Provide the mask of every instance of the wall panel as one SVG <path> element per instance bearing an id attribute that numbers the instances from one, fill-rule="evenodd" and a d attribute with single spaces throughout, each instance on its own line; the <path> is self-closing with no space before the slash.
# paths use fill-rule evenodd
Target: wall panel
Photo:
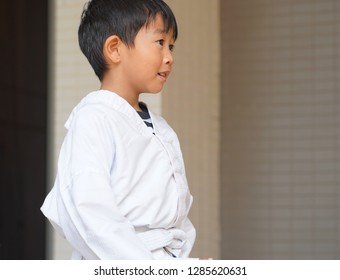
<path id="1" fill-rule="evenodd" d="M 221 174 L 222 210 L 222 257 L 230 259 L 340 259 L 340 218 L 340 161 L 339 152 L 340 110 L 339 85 L 340 21 L 340 2 L 331 0 L 295 1 L 242 0 L 238 1 L 221 1 L 222 43 L 222 154 Z"/>

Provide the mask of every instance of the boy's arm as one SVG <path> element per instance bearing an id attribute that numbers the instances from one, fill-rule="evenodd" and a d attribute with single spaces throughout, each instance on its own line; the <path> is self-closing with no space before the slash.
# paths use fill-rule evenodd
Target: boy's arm
<path id="1" fill-rule="evenodd" d="M 136 235 L 134 228 L 119 212 L 110 191 L 104 189 L 107 182 L 104 174 L 89 172 L 80 174 L 75 178 L 71 188 L 65 189 L 62 194 L 65 212 L 61 221 L 62 227 L 66 237 L 82 256 L 88 259 L 152 259 L 153 257 L 151 253 Z"/>
<path id="2" fill-rule="evenodd" d="M 65 182 L 60 182 L 59 190 L 61 199 L 58 203 L 60 215 L 60 223 L 67 239 L 85 258 L 112 259 L 152 259 L 153 257 L 151 253 L 137 236 L 133 226 L 127 219 L 120 214 L 112 191 L 110 171 L 115 153 L 113 131 L 106 119 L 105 115 L 96 112 L 84 110 L 78 114 L 72 122 L 67 142 L 65 147 L 68 160 L 64 162 L 62 154 L 60 160 L 61 166 L 60 170 L 64 170 L 66 178 L 71 178 L 69 183 Z"/>

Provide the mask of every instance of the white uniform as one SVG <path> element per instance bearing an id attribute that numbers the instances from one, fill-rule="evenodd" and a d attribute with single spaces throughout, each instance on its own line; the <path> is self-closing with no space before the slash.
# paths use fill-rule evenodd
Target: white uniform
<path id="1" fill-rule="evenodd" d="M 46 198 L 41 210 L 50 221 L 56 230 L 68 240 L 75 250 L 73 257 L 79 259 L 168 259 L 172 254 L 180 258 L 188 258 L 195 239 L 195 230 L 187 216 L 192 203 L 192 197 L 188 189 L 182 155 L 176 134 L 162 118 L 150 112 L 151 119 L 154 127 L 154 134 L 145 124 L 138 114 L 123 98 L 112 92 L 100 90 L 88 95 L 76 106 L 65 125 L 68 131 L 60 152 L 57 177 L 53 188 Z"/>

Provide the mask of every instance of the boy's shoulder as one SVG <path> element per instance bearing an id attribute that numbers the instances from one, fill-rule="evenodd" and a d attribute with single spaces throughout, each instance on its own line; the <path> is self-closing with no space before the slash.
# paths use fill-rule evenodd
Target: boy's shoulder
<path id="1" fill-rule="evenodd" d="M 77 106 L 79 109 L 86 108 L 93 108 L 112 109 L 118 109 L 123 106 L 126 101 L 122 98 L 113 92 L 111 92 L 104 90 L 100 90 L 96 91 L 93 91 L 88 94 L 81 100 Z"/>
<path id="2" fill-rule="evenodd" d="M 65 124 L 65 127 L 68 129 L 73 121 L 77 120 L 92 121 L 103 119 L 105 119 L 109 116 L 117 114 L 121 110 L 117 110 L 121 105 L 122 101 L 118 98 L 116 98 L 115 94 L 99 90 L 100 91 L 95 91 L 91 92 L 84 97 L 73 109 L 68 119 Z"/>
<path id="3" fill-rule="evenodd" d="M 85 111 L 93 111 L 94 113 L 98 113 L 102 112 L 104 114 L 108 112 L 112 113 L 117 111 L 117 113 L 130 111 L 131 109 L 126 100 L 116 94 L 116 93 L 104 90 L 100 90 L 91 92 L 84 97 L 78 104 L 74 109 L 75 112 L 84 110 Z"/>

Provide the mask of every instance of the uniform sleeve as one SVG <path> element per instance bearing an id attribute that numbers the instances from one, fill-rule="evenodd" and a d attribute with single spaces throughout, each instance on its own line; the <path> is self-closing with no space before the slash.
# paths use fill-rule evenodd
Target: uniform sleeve
<path id="1" fill-rule="evenodd" d="M 61 199 L 58 204 L 59 218 L 63 231 L 67 239 L 80 254 L 87 259 L 152 259 L 153 257 L 151 253 L 137 236 L 133 226 L 127 219 L 120 214 L 112 189 L 110 177 L 110 171 L 114 164 L 115 155 L 114 132 L 112 124 L 104 114 L 87 110 L 81 110 L 75 117 L 71 124 L 67 139 L 60 157 L 60 175 L 70 179 L 61 178 L 62 183 L 59 189 Z"/>

